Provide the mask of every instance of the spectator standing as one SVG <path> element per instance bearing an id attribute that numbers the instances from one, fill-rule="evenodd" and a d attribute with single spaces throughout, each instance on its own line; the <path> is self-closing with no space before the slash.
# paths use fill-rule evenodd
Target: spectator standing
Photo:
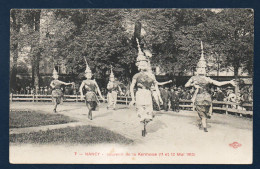
<path id="1" fill-rule="evenodd" d="M 242 95 L 241 100 L 241 104 L 245 104 L 243 103 L 248 104 L 249 102 L 249 91 L 247 90 L 245 90 Z"/>
<path id="2" fill-rule="evenodd" d="M 40 93 L 42 96 L 43 92 L 43 87 L 40 87 Z"/>
<path id="3" fill-rule="evenodd" d="M 48 87 L 46 85 L 44 89 L 44 94 L 47 95 L 48 93 Z"/>
<path id="4" fill-rule="evenodd" d="M 65 86 L 65 92 L 64 90 L 65 95 L 70 95 L 70 88 L 67 86 Z"/>
<path id="5" fill-rule="evenodd" d="M 29 90 L 31 93 L 31 95 L 35 94 L 34 89 L 35 88 L 31 88 L 31 90 Z"/>
<path id="6" fill-rule="evenodd" d="M 187 94 L 186 100 L 191 100 L 192 99 L 192 95 L 190 91 L 188 89 Z"/>
<path id="7" fill-rule="evenodd" d="M 25 94 L 24 88 L 21 88 L 20 93 L 21 94 Z"/>
<path id="8" fill-rule="evenodd" d="M 28 85 L 26 88 L 26 94 L 30 94 L 30 87 Z"/>
<path id="9" fill-rule="evenodd" d="M 49 95 L 51 95 L 52 91 L 51 87 L 49 87 L 47 93 Z"/>
<path id="10" fill-rule="evenodd" d="M 186 90 L 182 89 L 182 92 L 181 99 L 186 100 L 187 98 L 187 94 Z"/>
<path id="11" fill-rule="evenodd" d="M 171 107 L 173 111 L 179 112 L 179 95 L 177 89 L 178 88 L 176 88 L 172 90 L 171 93 Z"/>
<path id="12" fill-rule="evenodd" d="M 170 96 L 170 92 L 168 87 L 165 87 L 162 91 L 162 95 L 161 95 L 163 102 L 163 109 L 166 111 L 168 111 L 169 108 L 168 103 L 169 105 Z"/>
<path id="13" fill-rule="evenodd" d="M 221 89 L 218 87 L 217 86 L 216 99 L 218 101 L 224 101 L 225 96 Z"/>

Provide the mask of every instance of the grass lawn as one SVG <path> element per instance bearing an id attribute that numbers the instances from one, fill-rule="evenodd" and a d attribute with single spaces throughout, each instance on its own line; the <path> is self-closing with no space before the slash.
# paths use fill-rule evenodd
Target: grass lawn
<path id="1" fill-rule="evenodd" d="M 50 130 L 31 133 L 15 134 L 10 135 L 9 139 L 11 143 L 22 143 L 49 144 L 49 143 L 60 144 L 66 143 L 73 144 L 89 144 L 106 143 L 110 143 L 129 144 L 133 143 L 133 140 L 127 138 L 121 135 L 101 127 L 95 127 L 87 125 L 86 126 L 70 127 L 59 129 Z"/>
<path id="2" fill-rule="evenodd" d="M 32 127 L 45 125 L 62 124 L 71 122 L 75 122 L 76 121 L 71 119 L 67 116 L 62 115 L 60 114 L 48 114 L 36 112 L 18 111 L 10 111 L 9 116 L 9 128 L 17 128 Z"/>

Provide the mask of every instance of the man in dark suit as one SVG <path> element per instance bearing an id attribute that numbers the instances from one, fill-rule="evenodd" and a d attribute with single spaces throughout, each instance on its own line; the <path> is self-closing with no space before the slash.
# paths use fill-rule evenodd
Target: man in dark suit
<path id="1" fill-rule="evenodd" d="M 219 87 L 217 87 L 216 98 L 217 101 L 223 101 L 225 97 L 224 93 L 221 91 Z"/>
<path id="2" fill-rule="evenodd" d="M 170 94 L 169 87 L 165 87 L 161 92 L 161 96 L 163 101 L 163 109 L 166 111 L 168 111 L 168 107 L 169 109 L 168 105 L 170 97 Z"/>
<path id="3" fill-rule="evenodd" d="M 171 107 L 173 111 L 179 112 L 179 94 L 177 90 L 177 88 L 173 88 L 175 89 L 171 90 L 171 100 L 170 98 L 171 102 Z"/>

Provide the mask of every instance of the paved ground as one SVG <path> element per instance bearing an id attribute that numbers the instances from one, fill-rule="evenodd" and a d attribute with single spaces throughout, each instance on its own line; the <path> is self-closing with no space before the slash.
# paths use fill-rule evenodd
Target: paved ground
<path id="1" fill-rule="evenodd" d="M 154 120 L 148 124 L 147 129 L 148 134 L 145 138 L 141 136 L 142 125 L 138 121 L 134 109 L 124 105 L 119 105 L 117 110 L 106 110 L 105 104 L 101 105 L 99 111 L 93 112 L 93 119 L 92 121 L 87 118 L 87 111 L 84 103 L 65 103 L 57 108 L 59 113 L 72 117 L 80 122 L 75 125 L 90 125 L 103 127 L 123 135 L 135 141 L 135 144 L 130 146 L 109 144 L 79 145 L 10 145 L 10 161 L 14 163 L 109 163 L 216 163 L 230 164 L 235 163 L 252 163 L 252 119 L 239 117 L 228 115 L 214 114 L 211 120 L 209 120 L 209 132 L 205 134 L 202 130 L 198 130 L 197 123 L 198 118 L 196 113 L 184 111 L 178 113 L 174 112 L 158 112 Z M 52 103 L 11 103 L 10 109 L 15 110 L 39 110 L 45 113 L 52 113 Z M 229 144 L 237 142 L 242 146 L 237 148 L 232 148 Z M 100 154 L 96 156 L 89 156 L 88 152 L 95 152 Z M 150 156 L 153 154 L 141 154 L 143 153 L 156 153 L 157 156 Z M 22 129 L 15 132 L 26 132 L 26 129 Z M 126 152 L 131 153 L 126 156 Z M 163 152 L 163 156 L 158 155 Z M 193 153 L 188 155 L 187 153 Z"/>

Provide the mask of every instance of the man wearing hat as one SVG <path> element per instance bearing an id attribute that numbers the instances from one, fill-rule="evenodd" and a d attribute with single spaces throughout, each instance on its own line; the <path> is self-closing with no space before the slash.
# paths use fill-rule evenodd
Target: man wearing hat
<path id="1" fill-rule="evenodd" d="M 98 106 L 99 101 L 96 95 L 96 90 L 103 101 L 104 100 L 103 96 L 102 96 L 98 85 L 95 80 L 92 80 L 92 73 L 86 61 L 86 65 L 85 76 L 87 79 L 82 81 L 82 83 L 79 90 L 81 91 L 79 91 L 81 94 L 81 99 L 83 99 L 83 87 L 85 87 L 86 93 L 85 92 L 85 97 L 86 105 L 88 109 L 88 117 L 91 121 L 92 119 L 92 111 L 96 110 L 97 104 Z"/>
<path id="2" fill-rule="evenodd" d="M 61 103 L 62 101 L 63 94 L 61 89 L 61 85 L 70 85 L 75 83 L 68 83 L 58 80 L 58 76 L 59 77 L 57 72 L 55 68 L 54 68 L 53 72 L 53 76 L 54 80 L 51 81 L 50 85 L 52 89 L 52 100 L 54 103 L 54 107 L 53 112 L 56 113 L 57 105 Z"/>
<path id="3" fill-rule="evenodd" d="M 108 102 L 107 110 L 108 109 L 110 109 L 111 108 L 115 110 L 116 107 L 117 97 L 118 92 L 122 93 L 122 91 L 119 85 L 115 80 L 114 73 L 113 75 L 112 66 L 111 68 L 111 72 L 109 82 L 107 86 L 108 92 L 107 96 Z"/>

